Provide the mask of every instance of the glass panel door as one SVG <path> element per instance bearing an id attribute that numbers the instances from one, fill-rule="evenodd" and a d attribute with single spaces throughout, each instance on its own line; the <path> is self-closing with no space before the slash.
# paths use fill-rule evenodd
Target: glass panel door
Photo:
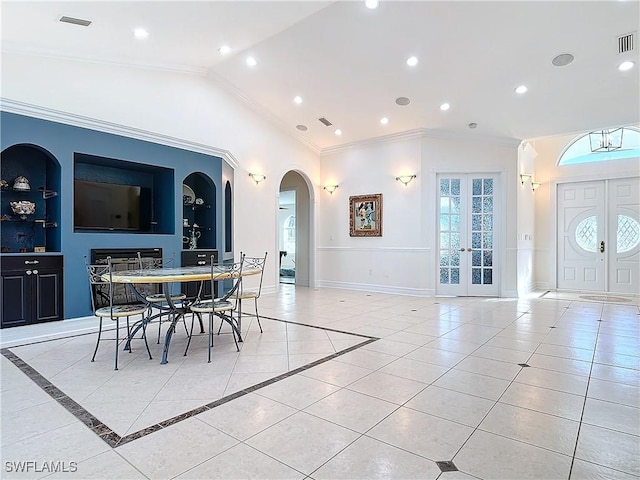
<path id="1" fill-rule="evenodd" d="M 497 176 L 491 175 L 455 174 L 457 175 L 439 175 L 438 180 L 439 193 L 438 198 L 439 211 L 438 254 L 439 264 L 437 293 L 447 295 L 499 295 L 494 252 L 496 207 L 494 202 L 497 182 Z"/>

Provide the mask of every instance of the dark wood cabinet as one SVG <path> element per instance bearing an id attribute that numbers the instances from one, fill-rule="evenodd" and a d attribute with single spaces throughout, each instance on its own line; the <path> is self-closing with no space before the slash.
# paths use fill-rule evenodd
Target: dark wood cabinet
<path id="1" fill-rule="evenodd" d="M 214 256 L 214 263 L 218 262 L 218 250 L 186 250 L 181 252 L 181 266 L 211 266 L 211 257 Z M 200 282 L 188 282 L 182 284 L 182 292 L 187 295 L 188 298 L 194 298 L 197 296 L 200 286 Z M 203 286 L 203 294 L 200 298 L 211 298 L 211 283 L 207 281 Z M 214 295 L 217 296 L 218 290 L 217 285 L 215 285 Z"/>
<path id="2" fill-rule="evenodd" d="M 0 297 L 2 301 L 2 306 L 0 312 L 0 327 L 4 328 L 60 320 L 64 319 L 63 296 L 63 257 L 59 255 L 21 255 L 17 256 L 3 255 L 1 259 L 1 268 Z"/>

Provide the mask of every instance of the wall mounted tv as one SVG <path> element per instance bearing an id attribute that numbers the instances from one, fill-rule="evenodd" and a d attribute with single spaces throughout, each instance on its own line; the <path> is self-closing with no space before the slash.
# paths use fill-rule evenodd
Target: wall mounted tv
<path id="1" fill-rule="evenodd" d="M 75 179 L 74 184 L 74 230 L 81 230 L 151 232 L 152 218 L 152 192 L 150 188 L 137 186 L 87 181 Z"/>

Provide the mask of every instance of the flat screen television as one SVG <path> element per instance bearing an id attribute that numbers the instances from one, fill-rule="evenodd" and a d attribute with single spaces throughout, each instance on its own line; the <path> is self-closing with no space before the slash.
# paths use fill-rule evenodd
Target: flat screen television
<path id="1" fill-rule="evenodd" d="M 80 180 L 74 180 L 74 230 L 132 231 L 147 232 L 151 231 L 152 203 L 152 193 L 150 188 L 139 186 L 96 182 Z"/>

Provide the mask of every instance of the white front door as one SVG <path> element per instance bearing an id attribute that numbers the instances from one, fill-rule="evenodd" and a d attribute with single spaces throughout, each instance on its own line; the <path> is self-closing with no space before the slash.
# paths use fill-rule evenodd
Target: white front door
<path id="1" fill-rule="evenodd" d="M 558 212 L 557 241 L 558 249 L 557 288 L 562 289 L 613 292 L 618 293 L 639 293 L 640 239 L 640 214 L 638 177 L 634 178 L 560 184 L 558 188 Z"/>
<path id="2" fill-rule="evenodd" d="M 608 180 L 609 213 L 608 220 L 608 232 L 605 250 L 608 254 L 608 291 L 617 293 L 640 294 L 640 178 Z"/>
<path id="3" fill-rule="evenodd" d="M 496 201 L 498 189 L 498 175 L 488 174 L 440 174 L 438 178 L 438 233 L 437 242 L 439 267 L 438 269 L 437 294 L 444 295 L 471 296 L 492 296 L 499 295 L 499 278 L 500 269 L 496 252 L 498 206 Z"/>

